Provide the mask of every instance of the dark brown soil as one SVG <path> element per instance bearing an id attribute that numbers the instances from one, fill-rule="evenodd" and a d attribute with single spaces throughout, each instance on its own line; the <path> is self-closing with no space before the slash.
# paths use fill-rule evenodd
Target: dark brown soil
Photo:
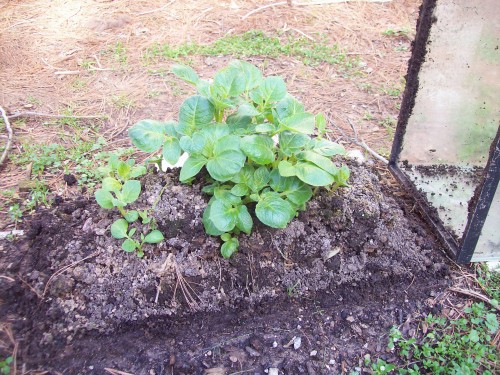
<path id="1" fill-rule="evenodd" d="M 323 190 L 287 229 L 277 230 L 257 225 L 250 236 L 240 236 L 240 252 L 229 261 L 220 257 L 218 239 L 204 235 L 201 217 L 207 198 L 196 184 L 190 186 L 179 184 L 176 172 L 148 176 L 143 182 L 144 193 L 136 206 L 142 208 L 154 202 L 164 184 L 169 184 L 154 214 L 167 240 L 155 247 L 148 245 L 145 260 L 123 252 L 119 241 L 110 237 L 109 226 L 118 216 L 117 212 L 101 210 L 93 201 L 65 201 L 49 210 L 38 212 L 30 222 L 27 235 L 18 241 L 3 243 L 1 265 L 7 278 L 0 279 L 1 316 L 13 323 L 13 331 L 20 344 L 18 358 L 28 369 L 55 371 L 65 374 L 101 374 L 108 368 L 139 374 L 228 374 L 243 371 L 254 374 L 278 371 L 284 374 L 336 374 L 362 366 L 365 353 L 394 361 L 393 355 L 386 352 L 388 327 L 437 309 L 428 299 L 448 284 L 448 266 L 439 246 L 423 222 L 402 200 L 383 191 L 375 173 L 366 167 L 352 166 L 351 188 L 330 195 Z"/>

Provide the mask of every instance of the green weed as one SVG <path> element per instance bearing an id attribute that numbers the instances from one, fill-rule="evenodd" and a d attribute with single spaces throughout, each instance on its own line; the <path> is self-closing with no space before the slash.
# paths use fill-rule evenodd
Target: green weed
<path id="1" fill-rule="evenodd" d="M 207 45 L 202 45 L 195 43 L 187 43 L 179 46 L 163 45 L 156 44 L 149 48 L 143 56 L 146 61 L 157 58 L 177 59 L 193 55 L 208 55 L 212 56 L 225 55 L 230 55 L 238 58 L 252 56 L 259 56 L 273 58 L 288 56 L 297 58 L 307 65 L 317 65 L 323 62 L 334 65 L 339 64 L 346 68 L 351 68 L 357 66 L 357 60 L 349 57 L 337 44 L 330 44 L 324 38 L 319 41 L 314 42 L 304 37 L 287 36 L 281 39 L 275 36 L 267 36 L 263 31 L 253 30 L 242 34 L 225 36 Z"/>

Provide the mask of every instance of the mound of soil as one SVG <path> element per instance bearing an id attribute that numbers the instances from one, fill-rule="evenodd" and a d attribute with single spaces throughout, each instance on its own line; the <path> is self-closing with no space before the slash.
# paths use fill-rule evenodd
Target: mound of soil
<path id="1" fill-rule="evenodd" d="M 166 240 L 158 245 L 145 245 L 145 259 L 123 252 L 120 241 L 110 237 L 109 225 L 120 216 L 117 212 L 100 209 L 94 201 L 63 202 L 49 210 L 38 212 L 31 221 L 27 235 L 18 241 L 3 244 L 2 261 L 6 278 L 1 279 L 1 314 L 12 322 L 15 335 L 20 342 L 19 357 L 28 369 L 42 369 L 66 374 L 103 373 L 106 367 L 138 374 L 227 374 L 242 371 L 258 374 L 264 373 L 307 374 L 337 373 L 359 365 L 362 355 L 377 353 L 390 361 L 392 353 L 385 353 L 387 328 L 435 308 L 428 300 L 430 295 L 447 286 L 448 267 L 436 241 L 420 218 L 403 201 L 383 191 L 375 173 L 367 167 L 351 166 L 351 187 L 332 194 L 322 190 L 286 229 L 277 230 L 256 224 L 251 235 L 240 235 L 240 251 L 228 261 L 221 258 L 218 239 L 204 234 L 201 218 L 207 199 L 198 183 L 190 186 L 179 184 L 177 171 L 147 176 L 143 181 L 143 193 L 134 208 L 144 209 L 156 201 L 163 186 L 168 185 L 153 213 Z"/>

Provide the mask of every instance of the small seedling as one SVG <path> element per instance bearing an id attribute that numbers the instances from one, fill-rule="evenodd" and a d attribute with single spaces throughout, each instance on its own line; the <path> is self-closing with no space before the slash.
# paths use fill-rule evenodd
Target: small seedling
<path id="1" fill-rule="evenodd" d="M 14 222 L 16 224 L 22 221 L 23 213 L 23 212 L 19 204 L 17 203 L 11 206 L 10 205 L 8 212 L 11 218 Z"/>
<path id="2" fill-rule="evenodd" d="M 144 256 L 143 247 L 144 243 L 155 244 L 160 242 L 164 240 L 162 233 L 158 230 L 154 230 L 145 235 L 141 233 L 140 236 L 140 241 L 132 239 L 136 232 L 136 228 L 131 228 L 129 231 L 129 222 L 125 219 L 117 219 L 111 226 L 111 233 L 114 238 L 119 239 L 126 239 L 122 244 L 122 249 L 126 252 L 132 252 L 137 250 L 137 256 L 141 258 Z"/>
<path id="3" fill-rule="evenodd" d="M 14 357 L 10 356 L 5 359 L 6 360 L 0 361 L 0 371 L 1 373 L 6 375 L 10 374 L 11 370 L 11 364 L 12 364 L 14 359 L 12 358 Z"/>

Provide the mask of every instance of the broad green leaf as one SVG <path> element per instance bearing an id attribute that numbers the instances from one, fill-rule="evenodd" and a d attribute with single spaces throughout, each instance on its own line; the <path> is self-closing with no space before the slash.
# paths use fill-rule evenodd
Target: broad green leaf
<path id="1" fill-rule="evenodd" d="M 250 234 L 253 226 L 253 221 L 251 216 L 248 211 L 247 207 L 244 205 L 240 205 L 237 209 L 237 216 L 236 227 L 242 231 L 247 234 Z"/>
<path id="2" fill-rule="evenodd" d="M 345 151 L 344 147 L 337 143 L 335 143 L 325 139 L 314 139 L 312 143 L 312 150 L 317 153 L 322 155 L 330 157 L 336 155 L 344 155 Z"/>
<path id="3" fill-rule="evenodd" d="M 122 185 L 119 181 L 112 177 L 107 177 L 103 179 L 102 184 L 102 189 L 109 191 L 115 191 L 113 192 L 120 191 L 122 187 Z"/>
<path id="4" fill-rule="evenodd" d="M 313 163 L 314 164 L 329 173 L 334 176 L 338 174 L 339 170 L 331 160 L 330 158 L 320 155 L 312 151 L 305 151 L 299 153 L 296 155 L 298 159 Z"/>
<path id="5" fill-rule="evenodd" d="M 312 186 L 327 186 L 333 183 L 335 180 L 333 176 L 327 172 L 313 164 L 308 162 L 303 162 L 295 164 L 294 168 L 297 177 L 304 182 Z"/>
<path id="6" fill-rule="evenodd" d="M 289 162 L 285 160 L 282 160 L 278 165 L 278 169 L 281 176 L 286 177 L 296 176 L 296 171 L 294 165 L 293 165 Z"/>
<path id="7" fill-rule="evenodd" d="M 285 118 L 281 123 L 284 128 L 291 131 L 300 133 L 305 134 L 310 134 L 314 133 L 315 125 L 315 119 L 314 115 L 306 112 L 298 113 L 292 116 Z"/>
<path id="8" fill-rule="evenodd" d="M 273 141 L 270 137 L 263 135 L 249 135 L 251 136 L 246 136 L 241 139 L 241 148 L 247 157 L 252 161 L 260 165 L 264 165 L 272 163 L 275 159 L 275 155 L 273 151 L 273 147 L 274 145 Z"/>
<path id="9" fill-rule="evenodd" d="M 227 181 L 234 177 L 241 169 L 244 165 L 246 157 L 239 147 L 240 139 L 238 136 L 230 135 L 220 139 L 215 145 L 213 152 L 213 156 L 207 161 L 207 170 L 212 178 L 218 181 Z"/>
<path id="10" fill-rule="evenodd" d="M 250 186 L 254 192 L 257 192 L 264 188 L 268 183 L 270 178 L 270 174 L 268 169 L 266 167 L 262 166 L 255 170 L 252 184 L 248 186 Z"/>
<path id="11" fill-rule="evenodd" d="M 226 138 L 230 133 L 230 129 L 226 126 L 221 124 L 222 125 L 213 125 L 205 128 L 193 135 L 193 147 L 197 150 L 203 145 L 201 153 L 207 157 L 214 155 L 216 145 L 220 144 L 217 149 L 220 150 L 223 146 L 225 150 L 239 150 L 239 137 L 235 136 L 234 135 Z"/>
<path id="12" fill-rule="evenodd" d="M 129 225 L 126 219 L 117 219 L 111 226 L 111 233 L 114 238 L 121 239 L 127 237 L 128 225 Z"/>
<path id="13" fill-rule="evenodd" d="M 138 212 L 135 210 L 131 210 L 126 213 L 124 217 L 129 223 L 133 222 L 137 220 L 139 216 Z"/>
<path id="14" fill-rule="evenodd" d="M 117 173 L 119 177 L 123 180 L 127 180 L 129 178 L 131 170 L 131 165 L 126 163 L 122 161 L 118 161 L 117 166 Z"/>
<path id="15" fill-rule="evenodd" d="M 248 117 L 253 118 L 251 117 L 257 116 L 261 114 L 254 106 L 248 103 L 242 103 L 244 104 L 240 105 L 236 113 L 237 116 L 242 117 Z"/>
<path id="16" fill-rule="evenodd" d="M 162 233 L 158 230 L 154 230 L 149 233 L 146 236 L 144 240 L 144 242 L 152 244 L 155 244 L 160 242 L 164 240 L 164 237 Z"/>
<path id="17" fill-rule="evenodd" d="M 255 168 L 249 165 L 245 165 L 231 180 L 233 182 L 239 184 L 244 184 L 250 187 L 253 183 Z"/>
<path id="18" fill-rule="evenodd" d="M 308 135 L 304 134 L 287 131 L 284 131 L 279 134 L 279 145 L 280 149 L 286 156 L 290 156 L 295 153 L 304 149 L 307 144 L 312 141 Z"/>
<path id="19" fill-rule="evenodd" d="M 130 238 L 135 234 L 137 229 L 135 228 L 133 228 L 129 231 L 128 236 Z"/>
<path id="20" fill-rule="evenodd" d="M 157 150 L 161 147 L 164 142 L 166 133 L 165 124 L 159 121 L 151 120 L 142 120 L 137 123 L 129 129 L 128 133 L 134 145 L 141 150 L 148 153 L 153 152 Z"/>
<path id="21" fill-rule="evenodd" d="M 248 186 L 244 184 L 237 184 L 231 189 L 231 193 L 236 196 L 242 197 L 248 194 L 249 190 Z"/>
<path id="22" fill-rule="evenodd" d="M 269 184 L 272 189 L 277 192 L 281 193 L 287 197 L 287 199 L 297 206 L 301 206 L 308 201 L 312 196 L 312 189 L 306 184 L 300 180 L 296 177 L 282 177 L 276 169 L 271 172 L 271 179 Z"/>
<path id="23" fill-rule="evenodd" d="M 245 61 L 233 60 L 230 64 L 231 67 L 236 68 L 239 72 L 240 76 L 244 77 L 245 89 L 244 91 L 249 91 L 257 87 L 261 84 L 263 79 L 261 71 L 255 66 Z"/>
<path id="24" fill-rule="evenodd" d="M 226 259 L 230 258 L 235 252 L 237 252 L 239 246 L 239 242 L 237 238 L 232 238 L 228 241 L 224 243 L 221 247 L 221 252 L 222 256 Z"/>
<path id="25" fill-rule="evenodd" d="M 279 102 L 276 106 L 276 112 L 279 119 L 283 120 L 288 117 L 290 117 L 296 114 L 304 112 L 304 106 L 290 94 L 287 94 L 285 98 Z"/>
<path id="26" fill-rule="evenodd" d="M 179 141 L 175 138 L 171 137 L 168 137 L 163 146 L 163 151 L 162 153 L 163 157 L 166 161 L 172 165 L 175 165 L 178 161 L 182 152 Z"/>
<path id="27" fill-rule="evenodd" d="M 186 136 L 182 136 L 179 141 L 179 144 L 182 150 L 186 152 L 191 155 L 201 154 L 205 146 L 206 140 L 201 132 L 195 132 L 192 137 Z"/>
<path id="28" fill-rule="evenodd" d="M 122 244 L 122 249 L 126 252 L 133 252 L 138 246 L 137 242 L 129 239 L 126 239 Z"/>
<path id="29" fill-rule="evenodd" d="M 165 122 L 164 121 L 165 131 L 166 135 L 177 138 L 179 138 L 179 135 L 177 131 L 178 123 L 175 121 L 170 120 Z"/>
<path id="30" fill-rule="evenodd" d="M 184 101 L 180 108 L 179 117 L 179 124 L 177 130 L 180 134 L 186 135 L 190 135 L 198 128 L 209 124 L 212 120 L 214 116 L 214 106 L 207 98 L 197 95 L 190 97 Z"/>
<path id="31" fill-rule="evenodd" d="M 224 231 L 222 231 L 218 230 L 210 219 L 210 211 L 211 205 L 210 205 L 205 208 L 205 209 L 203 213 L 202 220 L 205 230 L 205 232 L 209 235 L 214 236 L 218 236 L 224 233 Z"/>
<path id="32" fill-rule="evenodd" d="M 232 238 L 230 233 L 225 233 L 220 236 L 220 237 L 222 241 L 226 242 L 230 240 Z"/>
<path id="33" fill-rule="evenodd" d="M 208 81 L 200 79 L 196 85 L 197 90 L 199 94 L 207 98 L 210 98 L 211 96 L 211 85 Z"/>
<path id="34" fill-rule="evenodd" d="M 121 199 L 124 203 L 128 204 L 132 203 L 137 200 L 140 194 L 141 190 L 141 186 L 140 181 L 134 180 L 130 180 L 125 182 L 121 191 Z"/>
<path id="35" fill-rule="evenodd" d="M 315 118 L 316 128 L 318 129 L 318 133 L 321 135 L 325 134 L 326 130 L 326 118 L 324 114 L 322 113 L 318 114 L 317 114 Z"/>
<path id="36" fill-rule="evenodd" d="M 219 200 L 226 202 L 232 205 L 237 205 L 241 204 L 241 198 L 230 191 L 223 188 L 215 188 L 214 191 L 214 197 Z"/>
<path id="37" fill-rule="evenodd" d="M 281 198 L 279 194 L 271 192 L 263 195 L 257 204 L 255 211 L 257 217 L 264 224 L 274 228 L 285 228 L 289 222 L 295 215 L 295 210 L 289 202 Z"/>
<path id="38" fill-rule="evenodd" d="M 199 78 L 197 74 L 191 67 L 181 64 L 174 64 L 171 68 L 172 73 L 174 74 L 181 79 L 188 83 L 195 85 L 199 82 Z"/>
<path id="39" fill-rule="evenodd" d="M 231 231 L 235 227 L 237 218 L 237 209 L 233 208 L 231 204 L 221 200 L 214 200 L 210 207 L 209 218 L 214 225 L 216 229 L 225 232 Z"/>
<path id="40" fill-rule="evenodd" d="M 203 167 L 207 163 L 207 159 L 202 156 L 197 155 L 195 156 L 189 156 L 189 157 L 184 164 L 181 169 L 179 178 L 181 182 L 184 182 L 195 176 Z"/>
<path id="41" fill-rule="evenodd" d="M 139 166 L 136 166 L 131 169 L 129 177 L 131 178 L 135 178 L 139 177 L 143 175 L 147 172 L 147 168 L 146 167 L 142 165 L 137 165 Z"/>
<path id="42" fill-rule="evenodd" d="M 286 85 L 284 81 L 281 77 L 275 77 L 271 76 L 264 79 L 261 85 L 256 89 L 250 93 L 250 96 L 255 103 L 269 107 L 271 104 L 279 101 L 285 97 L 287 93 L 286 90 Z"/>
<path id="43" fill-rule="evenodd" d="M 215 75 L 214 80 L 213 86 L 212 86 L 217 93 L 220 98 L 235 97 L 239 95 L 245 91 L 245 77 L 240 74 L 239 70 L 231 67 L 226 68 L 221 70 Z"/>
<path id="44" fill-rule="evenodd" d="M 264 123 L 255 126 L 255 132 L 258 133 L 272 133 L 276 132 L 277 129 L 276 126 L 270 123 Z"/>
<path id="45" fill-rule="evenodd" d="M 110 209 L 114 207 L 113 200 L 114 198 L 110 191 L 103 189 L 98 189 L 95 193 L 95 198 L 97 202 L 102 208 L 106 209 Z"/>
<path id="46" fill-rule="evenodd" d="M 241 169 L 245 163 L 246 157 L 241 151 L 229 150 L 217 154 L 210 158 L 208 162 L 206 167 L 211 177 L 218 181 L 224 182 L 228 181 L 236 175 Z"/>
<path id="47" fill-rule="evenodd" d="M 127 203 L 122 200 L 122 194 L 119 192 L 118 192 L 115 194 L 119 197 L 115 199 L 115 198 L 112 199 L 112 203 L 114 207 L 124 207 Z"/>

